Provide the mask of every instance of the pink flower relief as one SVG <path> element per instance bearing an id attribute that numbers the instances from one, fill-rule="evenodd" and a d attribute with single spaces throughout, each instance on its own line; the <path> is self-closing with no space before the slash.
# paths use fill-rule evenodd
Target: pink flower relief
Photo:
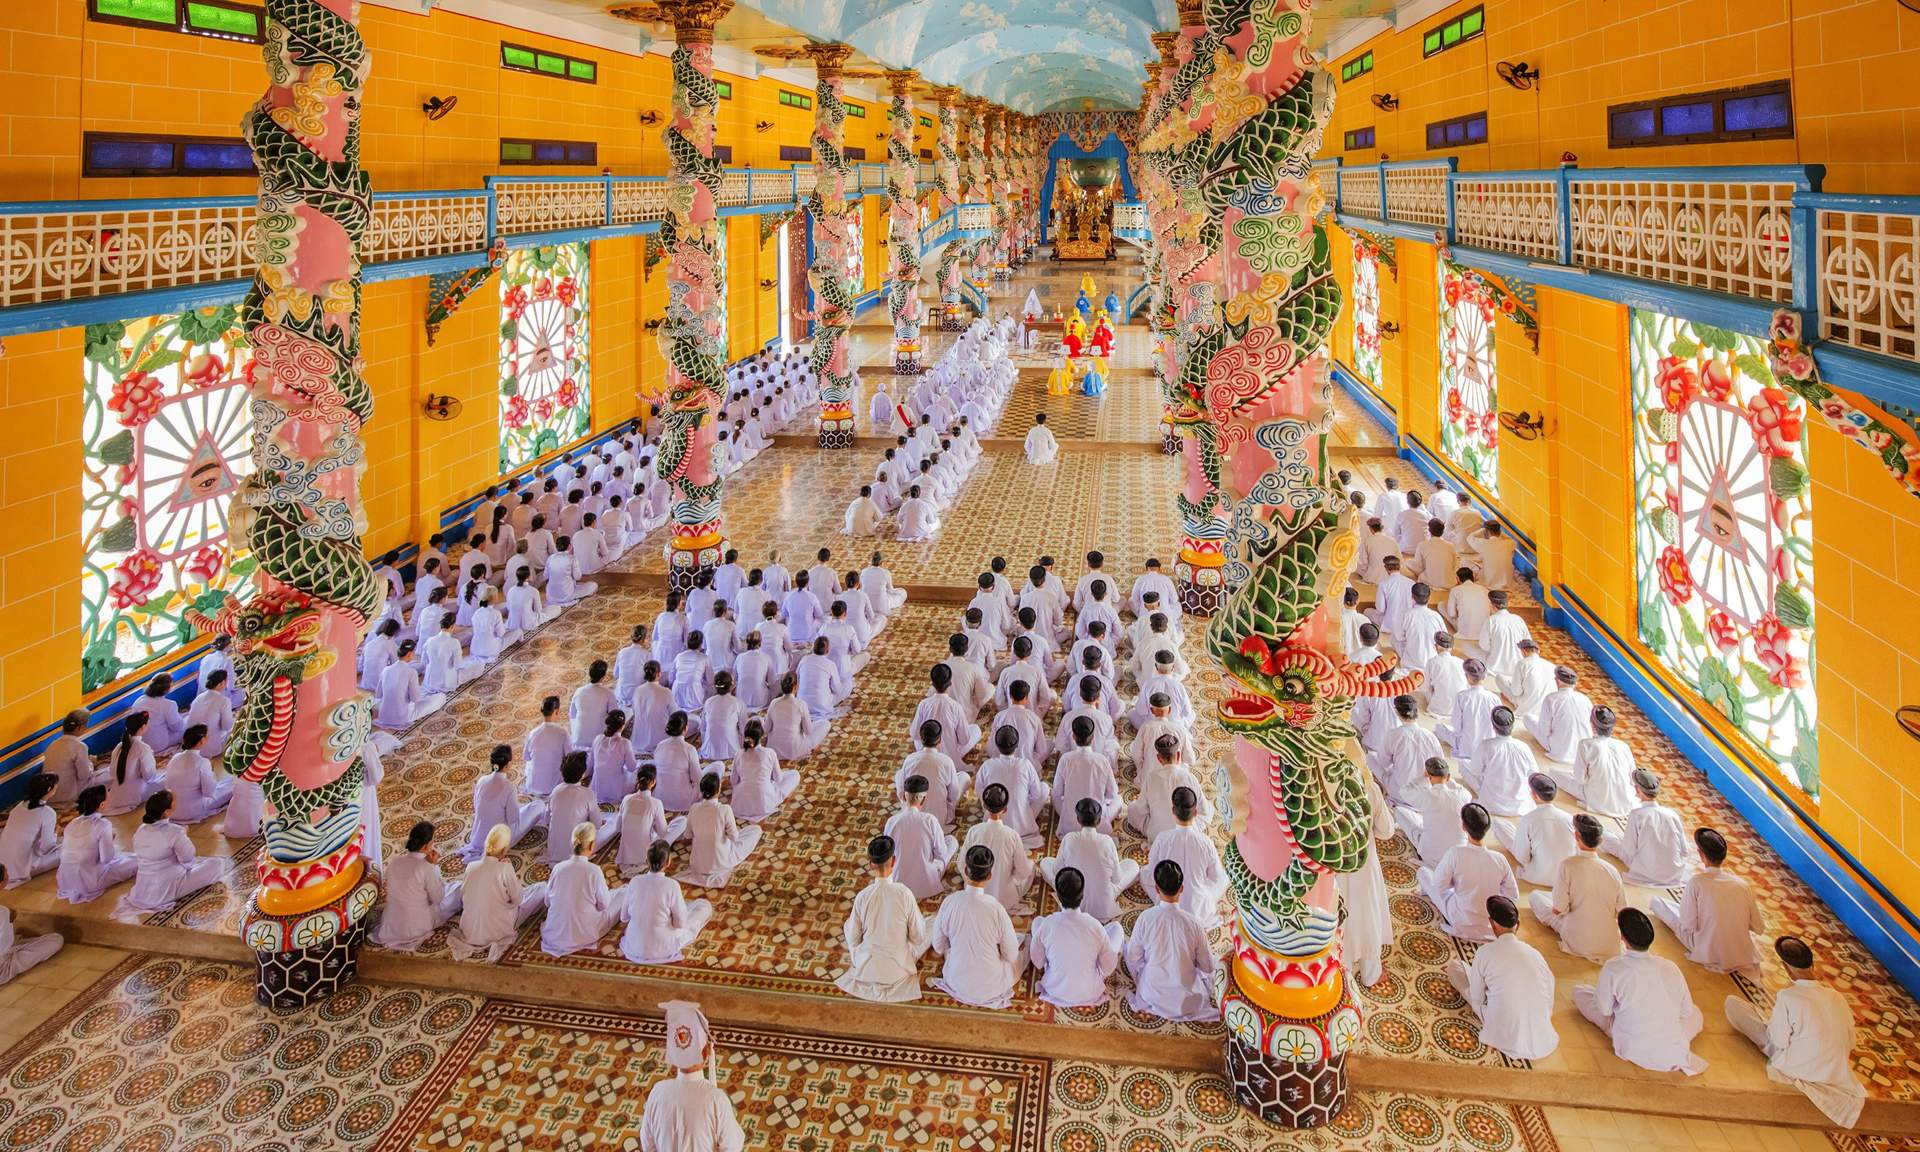
<path id="1" fill-rule="evenodd" d="M 515 395 L 507 399 L 502 415 L 503 422 L 509 430 L 524 427 L 529 417 L 529 405 L 523 396 Z"/>
<path id="2" fill-rule="evenodd" d="M 224 361 L 219 355 L 212 353 L 199 353 L 188 360 L 181 371 L 184 382 L 196 388 L 206 388 L 220 382 L 225 377 L 226 367 Z"/>
<path id="3" fill-rule="evenodd" d="M 1768 387 L 1760 390 L 1748 404 L 1748 420 L 1761 453 L 1770 457 L 1791 457 L 1799 446 L 1802 436 L 1802 419 L 1789 394 L 1777 388 Z"/>
<path id="4" fill-rule="evenodd" d="M 1741 635 L 1738 625 L 1727 615 L 1717 610 L 1708 614 L 1705 622 L 1708 635 L 1717 648 L 1723 653 L 1732 651 L 1740 647 Z"/>
<path id="5" fill-rule="evenodd" d="M 1733 369 L 1725 360 L 1713 359 L 1702 362 L 1700 375 L 1702 392 L 1713 399 L 1726 402 L 1733 393 Z"/>
<path id="6" fill-rule="evenodd" d="M 1756 659 L 1767 672 L 1768 680 L 1776 686 L 1787 689 L 1803 688 L 1806 682 L 1804 661 L 1791 651 L 1792 631 L 1775 616 L 1770 613 L 1765 615 L 1756 623 L 1753 633 Z"/>
<path id="7" fill-rule="evenodd" d="M 579 402 L 580 396 L 578 385 L 572 377 L 565 377 L 561 382 L 556 391 L 555 398 L 559 407 L 569 408 L 574 406 Z"/>
<path id="8" fill-rule="evenodd" d="M 197 550 L 186 565 L 186 573 L 197 583 L 210 583 L 217 579 L 225 568 L 226 558 L 224 550 L 216 545 L 206 545 Z"/>
<path id="9" fill-rule="evenodd" d="M 157 553 L 147 548 L 141 548 L 125 557 L 114 569 L 108 589 L 110 603 L 117 609 L 124 609 L 143 604 L 160 585 L 162 576 L 161 562 Z"/>
<path id="10" fill-rule="evenodd" d="M 552 400 L 544 397 L 534 402 L 532 409 L 534 419 L 542 423 L 548 421 L 552 416 L 555 410 Z"/>
<path id="11" fill-rule="evenodd" d="M 115 381 L 105 407 L 115 413 L 124 427 L 138 427 L 148 422 L 162 405 L 161 383 L 145 372 L 133 371 Z"/>

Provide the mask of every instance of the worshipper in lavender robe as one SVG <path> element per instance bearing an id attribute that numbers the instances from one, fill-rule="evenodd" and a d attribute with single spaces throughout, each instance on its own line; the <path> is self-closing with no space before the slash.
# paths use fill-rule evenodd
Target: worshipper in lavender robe
<path id="1" fill-rule="evenodd" d="M 0 986 L 49 959 L 60 951 L 64 943 L 63 937 L 53 933 L 24 937 L 17 936 L 12 920 L 12 909 L 0 904 Z M 6 865 L 0 865 L 0 884 L 11 888 L 15 882 Z"/>
<path id="2" fill-rule="evenodd" d="M 101 811 L 106 815 L 116 815 L 138 809 L 162 786 L 155 766 L 154 750 L 142 736 L 148 725 L 148 713 L 130 710 L 123 719 L 121 737 L 109 759 L 106 802 Z"/>
<path id="3" fill-rule="evenodd" d="M 639 765 L 634 790 L 621 801 L 617 815 L 619 844 L 614 864 L 623 876 L 632 877 L 644 867 L 650 848 L 656 843 L 671 845 L 684 835 L 687 825 L 686 816 L 677 816 L 669 819 L 661 802 L 654 794 L 656 771 L 653 763 Z"/>
<path id="4" fill-rule="evenodd" d="M 497 962 L 514 943 L 521 927 L 546 905 L 547 881 L 524 885 L 507 854 L 515 838 L 512 828 L 503 823 L 495 823 L 481 839 L 482 853 L 468 863 L 460 886 L 462 902 L 459 924 L 448 938 L 448 946 L 455 959 L 463 962 L 484 954 L 488 962 Z"/>
<path id="5" fill-rule="evenodd" d="M 916 776 L 924 779 L 929 785 L 927 808 L 944 829 L 952 829 L 958 806 L 972 780 L 969 774 L 958 770 L 956 761 L 942 749 L 943 727 L 938 721 L 930 720 L 921 722 L 916 731 L 916 749 L 905 758 L 894 779 L 897 799 L 905 800 L 907 783 Z"/>
<path id="6" fill-rule="evenodd" d="M 542 797 L 548 796 L 560 781 L 560 770 L 563 759 L 572 746 L 567 727 L 558 722 L 561 702 L 559 697 L 551 695 L 543 698 L 541 705 L 541 720 L 524 737 L 522 747 L 522 758 L 526 768 L 526 790 L 530 795 Z"/>
<path id="7" fill-rule="evenodd" d="M 1057 856 L 1040 860 L 1039 871 L 1050 886 L 1060 869 L 1073 868 L 1080 870 L 1086 885 L 1085 906 L 1088 913 L 1104 922 L 1115 920 L 1121 913 L 1120 894 L 1138 879 L 1140 868 L 1138 862 L 1121 858 L 1114 838 L 1105 830 L 1103 808 L 1097 800 L 1085 797 L 1072 810 L 1077 827 L 1061 839 Z"/>
<path id="8" fill-rule="evenodd" d="M 548 804 L 538 799 L 520 801 L 518 788 L 506 771 L 512 760 L 512 750 L 508 744 L 496 744 L 489 755 L 490 770 L 476 781 L 473 799 L 473 818 L 469 842 L 461 856 L 471 863 L 487 853 L 491 835 L 497 826 L 508 831 L 507 847 L 511 847 L 544 822 Z"/>
<path id="9" fill-rule="evenodd" d="M 120 852 L 114 826 L 101 811 L 106 795 L 104 785 L 89 785 L 76 798 L 76 816 L 64 830 L 57 876 L 57 894 L 62 901 L 78 904 L 95 900 L 108 889 L 133 877 L 139 862 L 133 854 Z"/>
<path id="10" fill-rule="evenodd" d="M 1556 980 L 1542 955 L 1518 936 L 1519 912 L 1512 898 L 1492 895 L 1485 900 L 1484 915 L 1490 925 L 1491 941 L 1478 947 L 1470 965 L 1454 958 L 1445 965 L 1448 980 L 1480 1019 L 1480 1042 L 1513 1059 L 1542 1060 L 1556 1050 L 1559 1038 L 1552 1022 Z"/>
<path id="11" fill-rule="evenodd" d="M 764 831 L 759 825 L 739 826 L 730 805 L 718 799 L 721 777 L 717 772 L 709 772 L 699 781 L 700 799 L 687 814 L 690 858 L 685 882 L 699 887 L 724 888 L 733 871 L 746 860 L 760 841 Z"/>
<path id="12" fill-rule="evenodd" d="M 1217 1014 L 1208 989 L 1217 963 L 1200 922 L 1178 904 L 1184 878 L 1180 865 L 1164 859 L 1153 869 L 1156 903 L 1137 918 L 1123 956 L 1135 986 L 1128 1003 L 1137 1012 L 1170 1020 L 1209 1020 Z"/>
<path id="13" fill-rule="evenodd" d="M 1849 1056 L 1856 1036 L 1852 1011 L 1845 996 L 1814 978 L 1814 952 L 1801 938 L 1788 935 L 1775 940 L 1775 950 L 1792 982 L 1775 994 L 1771 1014 L 1765 1018 L 1745 997 L 1730 994 L 1723 1003 L 1727 1021 L 1766 1055 L 1769 1079 L 1799 1088 L 1830 1120 L 1847 1129 L 1856 1126 L 1867 1095 Z"/>
<path id="14" fill-rule="evenodd" d="M 380 749 L 370 737 L 362 743 L 360 752 L 363 772 L 360 811 L 361 853 L 368 866 L 377 870 L 383 867 L 384 860 L 383 833 L 378 796 L 379 786 L 384 778 L 384 768 Z M 235 805 L 229 804 L 229 819 Z"/>
<path id="15" fill-rule="evenodd" d="M 53 776 L 42 773 L 29 778 L 26 797 L 14 805 L 8 813 L 4 828 L 0 828 L 0 866 L 7 873 L 6 887 L 22 885 L 35 875 L 55 869 L 61 860 L 62 851 L 57 829 L 57 815 L 47 800 L 59 783 Z"/>
<path id="16" fill-rule="evenodd" d="M 1460 810 L 1459 820 L 1467 840 L 1448 849 L 1436 866 L 1422 866 L 1416 874 L 1417 889 L 1441 912 L 1445 933 L 1463 939 L 1481 942 L 1492 938 L 1485 911 L 1487 898 L 1496 895 L 1518 901 L 1518 887 L 1507 859 L 1482 844 L 1493 822 L 1485 806 L 1470 802 Z"/>
<path id="17" fill-rule="evenodd" d="M 986 885 L 988 891 L 1010 912 L 1021 905 L 1036 873 L 1036 869 L 1018 833 L 1005 821 L 1010 798 L 1004 786 L 994 785 L 980 790 L 985 817 L 970 829 L 961 849 L 963 860 L 967 851 L 977 846 L 985 847 L 992 853 L 993 867 Z"/>
<path id="18" fill-rule="evenodd" d="M 593 660 L 588 669 L 588 681 L 574 692 L 569 707 L 571 747 L 577 750 L 589 750 L 596 738 L 604 732 L 606 715 L 617 705 L 617 696 L 612 687 L 605 682 L 610 668 L 605 660 Z"/>
<path id="19" fill-rule="evenodd" d="M 920 900 L 932 898 L 944 891 L 944 874 L 959 849 L 956 839 L 946 831 L 939 819 L 925 807 L 931 784 L 927 777 L 916 774 L 907 777 L 900 785 L 901 808 L 888 819 L 884 832 L 894 846 L 898 882 L 904 885 Z"/>
<path id="20" fill-rule="evenodd" d="M 1724 973 L 1739 972 L 1751 978 L 1758 977 L 1761 955 L 1754 937 L 1765 932 L 1765 920 L 1748 881 L 1724 868 L 1729 847 L 1723 833 L 1704 826 L 1694 831 L 1693 840 L 1702 866 L 1688 878 L 1682 898 L 1677 902 L 1666 896 L 1656 896 L 1650 901 L 1649 912 L 1673 932 L 1691 961 L 1711 971 Z"/>
<path id="21" fill-rule="evenodd" d="M 1057 871 L 1053 883 L 1060 910 L 1033 920 L 1028 944 L 1030 962 L 1040 975 L 1038 990 L 1042 999 L 1061 1007 L 1094 1007 L 1106 1002 L 1107 979 L 1117 967 L 1125 942 L 1124 930 L 1117 921 L 1105 924 L 1081 910 L 1085 880 L 1077 868 L 1067 867 Z"/>
<path id="22" fill-rule="evenodd" d="M 714 908 L 707 899 L 685 900 L 680 884 L 669 875 L 670 843 L 655 839 L 646 852 L 646 871 L 626 884 L 620 914 L 626 926 L 618 944 L 622 955 L 632 962 L 642 964 L 668 964 L 681 962 L 684 951 L 712 919 Z"/>
<path id="23" fill-rule="evenodd" d="M 604 844 L 618 829 L 618 814 L 602 814 L 590 788 L 585 782 L 588 770 L 588 753 L 568 752 L 562 762 L 561 782 L 553 791 L 549 801 L 546 848 L 541 858 L 544 863 L 557 864 L 565 860 L 572 852 L 571 831 L 582 824 L 591 824 L 597 829 L 597 847 Z"/>
<path id="24" fill-rule="evenodd" d="M 1045 843 L 1038 825 L 1038 816 L 1049 804 L 1052 789 L 1041 779 L 1033 760 L 1021 751 L 1019 731 L 1010 725 L 1001 725 L 995 731 L 995 747 L 998 754 L 983 762 L 974 780 L 975 787 L 984 795 L 989 788 L 997 786 L 1006 790 L 1009 800 L 1006 822 L 1020 838 L 1025 849 L 1037 849 Z"/>
<path id="25" fill-rule="evenodd" d="M 850 967 L 835 980 L 838 987 L 851 996 L 878 1002 L 906 1002 L 920 999 L 919 960 L 929 945 L 927 925 L 918 908 L 916 893 L 894 878 L 897 848 L 892 838 L 883 834 L 869 841 L 867 859 L 872 881 L 856 897 L 843 931 L 850 958 Z"/>
<path id="26" fill-rule="evenodd" d="M 966 754 L 980 741 L 980 730 L 967 713 L 965 707 L 951 691 L 954 680 L 953 668 L 944 663 L 933 665 L 929 672 L 930 691 L 917 705 L 911 728 L 917 732 L 927 720 L 937 721 L 941 726 L 940 746 L 942 751 L 957 765 L 964 761 Z"/>
<path id="27" fill-rule="evenodd" d="M 60 733 L 49 745 L 43 757 L 42 772 L 52 777 L 57 783 L 48 801 L 56 807 L 72 807 L 81 791 L 93 785 L 105 785 L 110 777 L 107 769 L 95 767 L 90 751 L 81 736 L 91 722 L 91 712 L 84 708 L 76 708 L 69 711 L 61 720 Z"/>
<path id="28" fill-rule="evenodd" d="M 569 835 L 571 855 L 552 869 L 548 882 L 547 910 L 541 933 L 541 951 L 558 958 L 593 946 L 620 921 L 623 905 L 622 890 L 610 888 L 600 865 L 591 858 L 602 840 L 600 827 L 588 820 L 573 827 Z"/>
<path id="29" fill-rule="evenodd" d="M 185 718 L 188 727 L 198 724 L 206 729 L 206 736 L 200 747 L 201 752 L 210 758 L 223 755 L 234 725 L 234 704 L 224 691 L 229 675 L 225 669 L 218 669 L 207 676 L 205 682 L 209 685 L 197 695 L 189 708 Z"/>
<path id="30" fill-rule="evenodd" d="M 220 858 L 199 858 L 184 827 L 171 821 L 173 798 L 164 788 L 147 798 L 140 828 L 136 830 L 131 844 L 138 864 L 133 887 L 122 902 L 124 907 L 145 912 L 159 912 L 169 910 L 179 899 L 218 881 L 229 862 Z"/>
<path id="31" fill-rule="evenodd" d="M 798 697 L 798 677 L 788 672 L 780 679 L 780 693 L 766 708 L 768 743 L 783 762 L 806 759 L 825 740 L 830 728 L 829 720 L 814 718 L 810 706 Z"/>
<path id="32" fill-rule="evenodd" d="M 968 848 L 963 864 L 966 886 L 944 898 L 931 928 L 930 947 L 944 958 L 941 975 L 935 978 L 932 985 L 962 1003 L 985 1008 L 1005 1008 L 1011 1001 L 1012 993 L 1027 963 L 1026 944 L 1015 931 L 1007 910 L 988 888 L 994 869 L 994 852 L 982 844 Z"/>
<path id="33" fill-rule="evenodd" d="M 415 651 L 415 641 L 403 639 L 396 648 L 395 659 L 381 674 L 376 709 L 375 722 L 379 727 L 396 731 L 404 731 L 445 705 L 447 697 L 444 693 L 424 693 L 412 658 Z"/>
<path id="34" fill-rule="evenodd" d="M 596 803 L 600 805 L 618 805 L 631 789 L 633 777 L 638 765 L 633 743 L 626 733 L 627 720 L 624 712 L 617 708 L 606 714 L 601 735 L 595 738 L 590 754 L 591 764 L 591 785 Z"/>
<path id="35" fill-rule="evenodd" d="M 173 683 L 171 675 L 163 672 L 155 675 L 148 683 L 142 695 L 129 706 L 129 715 L 137 711 L 148 718 L 145 739 L 157 755 L 167 755 L 178 748 L 185 724 L 182 708 L 169 698 Z"/>
<path id="36" fill-rule="evenodd" d="M 375 942 L 394 950 L 413 952 L 435 931 L 459 913 L 463 906 L 463 882 L 447 883 L 442 875 L 439 852 L 432 842 L 436 830 L 432 822 L 421 819 L 410 829 L 403 852 L 385 871 L 385 898 L 381 919 L 371 935 Z"/>
<path id="37" fill-rule="evenodd" d="M 195 724 L 187 727 L 182 736 L 181 750 L 172 757 L 162 775 L 162 784 L 174 797 L 174 816 L 180 824 L 193 824 L 222 812 L 232 796 L 235 778 L 230 776 L 215 777 L 210 760 L 201 749 L 207 736 L 205 727 Z"/>
<path id="38" fill-rule="evenodd" d="M 1204 799 L 1205 790 L 1196 775 L 1182 762 L 1179 739 L 1170 732 L 1160 736 L 1153 748 L 1152 758 L 1146 763 L 1136 762 L 1137 798 L 1126 808 L 1126 821 L 1151 843 L 1164 831 L 1176 825 L 1171 797 L 1181 788 L 1189 789 L 1200 799 L 1198 811 L 1190 818 L 1203 830 L 1213 819 L 1212 803 Z"/>
<path id="39" fill-rule="evenodd" d="M 1094 747 L 1096 724 L 1090 716 L 1078 716 L 1071 721 L 1073 747 L 1061 756 L 1055 767 L 1052 802 L 1060 824 L 1064 827 L 1082 799 L 1092 799 L 1101 810 L 1100 829 L 1108 831 L 1113 821 L 1125 808 L 1114 773 L 1113 759 Z"/>
<path id="40" fill-rule="evenodd" d="M 1624 885 L 1616 868 L 1598 854 L 1604 829 L 1596 817 L 1583 813 L 1572 818 L 1577 851 L 1559 864 L 1550 893 L 1536 891 L 1529 896 L 1529 907 L 1536 920 L 1559 936 L 1562 950 L 1600 964 L 1620 952 L 1621 942 L 1616 916 L 1627 904 Z"/>
<path id="41" fill-rule="evenodd" d="M 774 751 L 766 745 L 763 724 L 756 719 L 747 722 L 742 737 L 742 748 L 732 760 L 730 775 L 731 794 L 736 817 L 742 821 L 757 822 L 769 818 L 797 788 L 800 782 L 800 772 L 782 768 Z"/>
<path id="42" fill-rule="evenodd" d="M 1651 919 L 1638 908 L 1627 907 L 1616 918 L 1625 950 L 1603 963 L 1595 983 L 1575 985 L 1571 998 L 1579 1013 L 1611 1038 L 1614 1055 L 1652 1071 L 1681 1071 L 1694 1076 L 1706 1071 L 1707 1062 L 1691 1052 L 1691 1042 L 1703 1027 L 1703 1017 L 1693 1001 L 1683 973 L 1672 961 L 1649 953 L 1656 934 Z"/>

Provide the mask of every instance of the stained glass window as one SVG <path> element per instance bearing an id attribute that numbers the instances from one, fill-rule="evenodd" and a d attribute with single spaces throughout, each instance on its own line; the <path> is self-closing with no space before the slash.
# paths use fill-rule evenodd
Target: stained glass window
<path id="1" fill-rule="evenodd" d="M 1639 638 L 1670 671 L 1744 734 L 1810 795 L 1818 792 L 1812 657 L 1813 631 L 1810 494 L 1803 401 L 1775 384 L 1759 339 L 1636 309 L 1632 318 L 1631 355 Z"/>
<path id="2" fill-rule="evenodd" d="M 1353 365 L 1355 372 L 1363 381 L 1377 390 L 1380 386 L 1381 342 L 1379 323 L 1379 294 L 1378 261 L 1371 250 L 1356 246 L 1354 250 L 1353 291 Z"/>
<path id="3" fill-rule="evenodd" d="M 1457 272 L 1443 259 L 1440 268 L 1443 290 L 1440 323 L 1441 452 L 1490 493 L 1497 494 L 1498 433 L 1495 346 L 1496 306 L 1485 285 L 1477 278 Z"/>
<path id="4" fill-rule="evenodd" d="M 234 555 L 229 542 L 229 501 L 251 470 L 251 423 L 245 374 L 253 359 L 233 305 L 175 315 L 94 325 L 85 330 L 82 510 L 83 691 L 92 691 L 188 642 L 197 633 L 185 620 L 188 608 L 217 612 L 228 591 L 245 593 L 254 561 Z"/>
<path id="5" fill-rule="evenodd" d="M 589 251 L 587 242 L 514 250 L 506 260 L 501 273 L 500 424 L 500 470 L 507 472 L 586 435 L 590 431 L 589 314 Z"/>

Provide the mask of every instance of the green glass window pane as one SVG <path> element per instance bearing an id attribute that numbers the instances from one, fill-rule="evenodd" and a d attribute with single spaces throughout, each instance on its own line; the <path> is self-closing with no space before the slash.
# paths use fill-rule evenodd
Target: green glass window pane
<path id="1" fill-rule="evenodd" d="M 1483 28 L 1484 12 L 1479 9 L 1462 16 L 1461 23 L 1463 34 L 1470 35 L 1477 33 Z"/>
<path id="2" fill-rule="evenodd" d="M 1374 62 L 1373 54 L 1369 51 L 1363 58 L 1363 69 L 1369 71 L 1373 68 Z"/>
<path id="3" fill-rule="evenodd" d="M 847 107 L 847 113 L 850 118 L 866 118 L 866 110 L 864 106 L 850 104 Z"/>
<path id="4" fill-rule="evenodd" d="M 732 98 L 733 92 L 731 83 L 726 81 L 716 81 L 715 86 L 718 98 L 723 100 Z"/>
<path id="5" fill-rule="evenodd" d="M 187 7 L 187 25 L 190 30 L 235 37 L 256 38 L 261 34 L 259 12 L 243 11 L 209 4 L 188 2 Z"/>
<path id="6" fill-rule="evenodd" d="M 531 161 L 533 154 L 532 143 L 515 141 L 502 141 L 500 148 L 500 157 L 502 161 Z"/>
<path id="7" fill-rule="evenodd" d="M 1457 43 L 1461 37 L 1461 29 L 1458 22 L 1447 26 L 1443 31 L 1443 39 L 1445 44 L 1450 47 Z"/>
<path id="8" fill-rule="evenodd" d="M 597 66 L 594 62 L 579 60 L 568 60 L 568 74 L 571 78 L 588 81 L 595 81 L 597 72 Z"/>
<path id="9" fill-rule="evenodd" d="M 97 0 L 96 10 L 100 15 L 123 19 L 162 24 L 170 27 L 175 24 L 176 12 L 175 0 Z"/>
<path id="10" fill-rule="evenodd" d="M 536 68 L 542 72 L 562 76 L 565 72 L 565 62 L 561 57 L 544 53 L 538 53 Z"/>
<path id="11" fill-rule="evenodd" d="M 531 50 L 516 46 L 502 44 L 502 60 L 504 65 L 515 68 L 534 69 L 536 65 L 536 56 Z"/>
<path id="12" fill-rule="evenodd" d="M 1438 29 L 1427 34 L 1424 40 L 1424 53 L 1430 55 L 1441 49 L 1441 33 Z"/>

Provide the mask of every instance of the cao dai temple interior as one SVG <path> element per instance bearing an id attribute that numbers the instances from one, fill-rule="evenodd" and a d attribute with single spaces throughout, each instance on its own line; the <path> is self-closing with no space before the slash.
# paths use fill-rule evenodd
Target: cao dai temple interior
<path id="1" fill-rule="evenodd" d="M 6 1149 L 571 1149 L 997 1152 L 1899 1150 L 1920 1142 L 1920 5 L 1898 0 L 17 0 L 0 7 L 0 1139 Z"/>

